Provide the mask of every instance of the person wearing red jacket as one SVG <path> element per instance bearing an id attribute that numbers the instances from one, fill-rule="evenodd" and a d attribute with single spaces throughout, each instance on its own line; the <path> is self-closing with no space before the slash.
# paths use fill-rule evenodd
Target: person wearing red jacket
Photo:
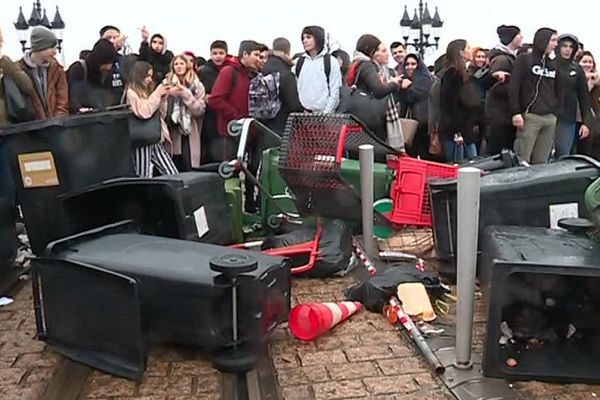
<path id="1" fill-rule="evenodd" d="M 227 126 L 230 121 L 249 116 L 248 101 L 250 78 L 250 74 L 258 69 L 260 50 L 261 45 L 253 40 L 241 41 L 238 57 L 228 56 L 223 64 L 208 100 L 208 106 L 217 116 L 217 130 L 222 139 L 222 147 L 218 153 L 222 155 L 220 161 L 230 160 L 235 154 L 234 141 L 227 136 Z"/>

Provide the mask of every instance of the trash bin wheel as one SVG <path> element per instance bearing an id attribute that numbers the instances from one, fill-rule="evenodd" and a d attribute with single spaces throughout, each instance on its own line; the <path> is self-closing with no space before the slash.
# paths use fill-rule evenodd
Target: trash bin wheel
<path id="1" fill-rule="evenodd" d="M 244 373 L 252 370 L 255 366 L 257 359 L 256 354 L 248 352 L 242 348 L 236 348 L 238 347 L 221 352 L 213 357 L 213 364 L 219 371 L 227 373 Z"/>
<path id="2" fill-rule="evenodd" d="M 595 226 L 590 220 L 582 218 L 563 218 L 558 221 L 558 226 L 571 232 L 577 234 L 585 234 L 589 230 L 593 229 Z"/>
<path id="3" fill-rule="evenodd" d="M 228 253 L 210 258 L 209 265 L 211 270 L 217 272 L 224 274 L 230 277 L 234 277 L 237 275 L 250 272 L 256 270 L 258 266 L 258 262 L 256 258 L 250 255 L 239 253 Z"/>
<path id="4" fill-rule="evenodd" d="M 268 227 L 275 230 L 280 228 L 282 224 L 282 220 L 280 216 L 276 214 L 270 214 L 267 219 L 267 223 Z"/>
<path id="5" fill-rule="evenodd" d="M 220 177 L 224 179 L 228 179 L 232 177 L 233 176 L 235 172 L 235 168 L 226 161 L 224 161 L 219 164 L 218 169 L 217 171 Z"/>
<path id="6" fill-rule="evenodd" d="M 241 133 L 243 125 L 243 123 L 242 123 L 237 120 L 233 120 L 228 123 L 227 128 L 227 132 L 228 136 L 233 137 L 238 137 Z"/>

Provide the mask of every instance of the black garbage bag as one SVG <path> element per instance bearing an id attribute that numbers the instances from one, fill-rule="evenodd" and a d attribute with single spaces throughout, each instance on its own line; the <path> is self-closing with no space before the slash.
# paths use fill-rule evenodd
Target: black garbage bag
<path id="1" fill-rule="evenodd" d="M 319 245 L 319 256 L 314 268 L 299 276 L 319 278 L 337 276 L 342 276 L 349 272 L 352 267 L 353 241 L 351 229 L 341 220 L 334 220 L 323 222 L 323 229 Z M 312 228 L 303 228 L 285 234 L 266 237 L 262 246 L 262 250 L 286 247 L 299 244 L 306 243 L 315 239 L 316 229 Z M 308 261 L 308 257 L 299 257 L 291 262 L 293 267 L 305 264 Z"/>
<path id="2" fill-rule="evenodd" d="M 395 263 L 393 267 L 388 269 L 384 272 L 371 277 L 365 281 L 352 286 L 345 291 L 346 298 L 350 301 L 358 301 L 362 303 L 366 309 L 372 312 L 380 313 L 391 296 L 396 294 L 398 284 L 406 283 L 422 283 L 425 287 L 430 295 L 439 296 L 444 293 L 448 292 L 438 277 L 428 273 L 422 272 L 414 268 L 414 263 L 408 262 Z"/>

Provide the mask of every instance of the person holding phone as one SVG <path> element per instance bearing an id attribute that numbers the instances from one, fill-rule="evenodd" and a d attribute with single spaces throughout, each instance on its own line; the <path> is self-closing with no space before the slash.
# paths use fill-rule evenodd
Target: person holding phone
<path id="1" fill-rule="evenodd" d="M 135 63 L 131 71 L 128 85 L 126 91 L 126 103 L 130 106 L 133 113 L 140 119 L 150 119 L 156 112 L 160 112 L 161 138 L 160 143 L 135 148 L 133 154 L 135 169 L 138 176 L 148 178 L 153 176 L 153 166 L 163 175 L 177 174 L 178 170 L 163 144 L 171 142 L 167 125 L 165 120 L 167 111 L 167 97 L 171 88 L 163 84 L 155 85 L 153 81 L 153 70 L 150 64 L 144 61 L 140 61 Z"/>
<path id="2" fill-rule="evenodd" d="M 169 88 L 168 112 L 167 120 L 172 141 L 169 147 L 179 171 L 188 171 L 200 167 L 201 155 L 201 138 L 202 119 L 206 106 L 206 93 L 203 85 L 196 74 L 194 67 L 189 63 L 185 56 L 181 54 L 174 57 L 171 64 L 171 69 L 163 83 Z"/>

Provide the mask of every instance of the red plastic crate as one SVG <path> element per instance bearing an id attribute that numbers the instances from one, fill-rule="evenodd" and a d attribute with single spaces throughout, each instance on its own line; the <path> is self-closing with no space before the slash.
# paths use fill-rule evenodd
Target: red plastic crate
<path id="1" fill-rule="evenodd" d="M 427 181 L 432 178 L 456 178 L 458 173 L 458 166 L 454 166 L 417 159 L 409 157 L 402 157 L 396 164 L 396 178 L 392 185 L 390 196 L 393 202 L 393 207 L 392 212 L 388 215 L 388 219 L 394 224 L 401 225 L 432 226 L 431 212 L 429 191 Z"/>

